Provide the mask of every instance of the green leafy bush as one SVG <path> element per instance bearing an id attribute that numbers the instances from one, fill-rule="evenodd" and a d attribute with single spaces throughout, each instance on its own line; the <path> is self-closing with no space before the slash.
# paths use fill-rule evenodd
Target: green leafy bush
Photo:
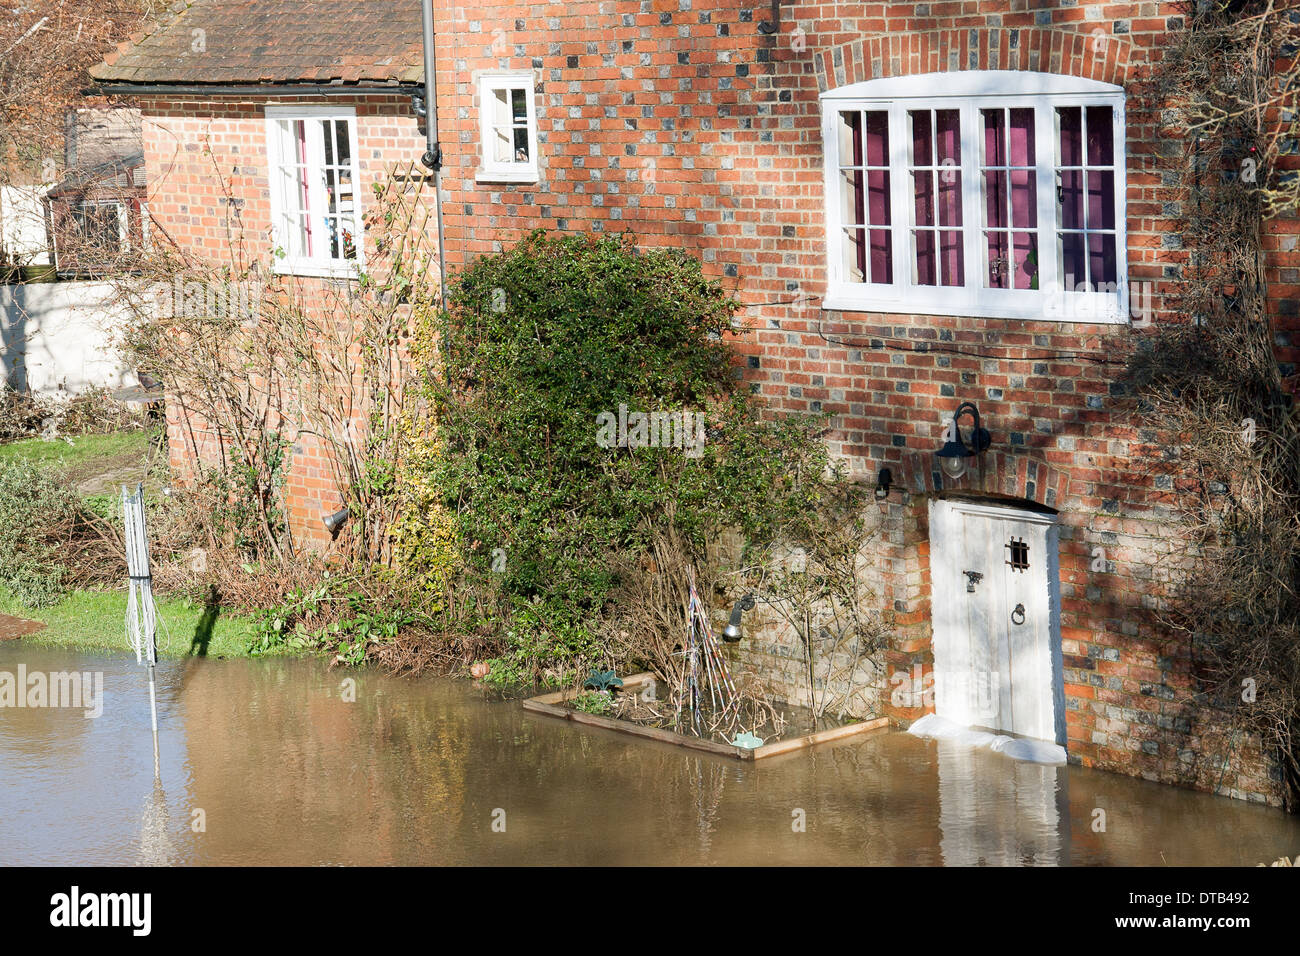
<path id="1" fill-rule="evenodd" d="M 85 524 L 85 514 L 74 492 L 55 475 L 46 472 L 24 459 L 0 462 L 0 529 L 0 581 L 26 606 L 35 608 L 54 604 L 63 593 L 68 571 L 68 542 Z"/>
<path id="2" fill-rule="evenodd" d="M 333 652 L 341 663 L 363 664 L 371 645 L 393 641 L 404 627 L 417 622 L 418 616 L 407 609 L 390 591 L 376 596 L 362 586 L 383 587 L 383 580 L 373 575 L 364 580 L 352 575 L 335 575 L 327 573 L 311 586 L 294 588 L 278 603 L 255 614 L 247 646 L 250 655 L 259 656 L 282 649 L 295 650 L 321 649 Z"/>
<path id="3" fill-rule="evenodd" d="M 584 713 L 595 715 L 605 715 L 612 709 L 613 703 L 610 694 L 604 691 L 584 691 L 576 696 L 572 702 L 574 709 Z"/>
<path id="4" fill-rule="evenodd" d="M 435 490 L 439 499 L 428 520 L 455 521 L 456 534 L 436 536 L 456 546 L 476 629 L 503 634 L 506 660 L 493 673 L 569 673 L 612 661 L 594 626 L 617 584 L 614 556 L 638 555 L 661 527 L 671 525 L 698 555 L 725 528 L 761 539 L 815 503 L 827 459 L 815 419 L 762 420 L 756 402 L 739 380 L 728 338 L 739 303 L 702 272 L 699 263 L 680 250 L 638 251 L 627 238 L 548 237 L 538 232 L 502 254 L 479 257 L 449 289 L 448 309 L 423 316 L 413 345 L 438 438 L 435 454 L 408 461 L 422 488 Z M 605 447 L 600 440 L 601 415 L 617 416 L 622 405 L 630 411 L 702 414 L 708 427 L 698 456 L 679 447 Z M 420 513 L 407 519 L 419 532 Z"/>

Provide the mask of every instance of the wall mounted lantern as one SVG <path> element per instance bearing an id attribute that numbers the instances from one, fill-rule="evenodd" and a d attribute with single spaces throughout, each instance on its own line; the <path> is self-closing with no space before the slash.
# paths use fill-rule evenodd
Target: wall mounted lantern
<path id="1" fill-rule="evenodd" d="M 944 446 L 937 453 L 943 473 L 953 479 L 960 478 L 966 472 L 970 459 L 976 458 L 991 445 L 991 437 L 989 432 L 981 427 L 979 411 L 973 402 L 963 402 L 957 408 L 953 415 Z M 970 433 L 970 444 L 963 438 L 959 419 L 965 414 L 969 414 L 973 421 Z"/>
<path id="2" fill-rule="evenodd" d="M 885 467 L 880 469 L 878 473 L 877 484 L 874 491 L 875 498 L 878 500 L 884 500 L 888 495 L 893 482 L 892 473 L 890 468 Z"/>
<path id="3" fill-rule="evenodd" d="M 742 637 L 741 624 L 741 618 L 744 611 L 752 610 L 756 603 L 756 596 L 752 592 L 743 596 L 735 603 L 728 622 L 723 631 L 723 640 L 730 643 L 739 641 Z"/>
<path id="4" fill-rule="evenodd" d="M 350 510 L 345 507 L 323 517 L 323 523 L 328 532 L 333 536 L 337 536 L 342 526 L 350 516 Z"/>

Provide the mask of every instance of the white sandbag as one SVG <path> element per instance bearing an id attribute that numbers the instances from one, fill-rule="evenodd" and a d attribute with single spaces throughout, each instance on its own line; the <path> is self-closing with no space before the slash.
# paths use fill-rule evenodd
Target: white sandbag
<path id="1" fill-rule="evenodd" d="M 915 721 L 908 730 L 910 734 L 923 738 L 949 741 L 957 745 L 975 748 L 987 748 L 1016 760 L 1044 764 L 1063 764 L 1067 761 L 1064 748 L 1047 742 L 1013 737 L 968 728 L 933 714 L 927 714 Z"/>

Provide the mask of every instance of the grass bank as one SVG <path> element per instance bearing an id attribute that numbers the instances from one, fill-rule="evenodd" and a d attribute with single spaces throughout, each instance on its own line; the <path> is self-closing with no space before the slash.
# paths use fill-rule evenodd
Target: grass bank
<path id="1" fill-rule="evenodd" d="M 102 650 L 129 651 L 125 635 L 126 593 L 106 591 L 74 591 L 54 606 L 38 609 L 25 608 L 7 589 L 0 587 L 0 613 L 41 622 L 47 626 L 42 631 L 20 638 L 24 645 Z M 251 621 L 246 617 L 229 614 L 216 607 L 179 599 L 159 598 L 157 602 L 159 617 L 159 657 L 204 656 L 222 658 L 246 657 Z"/>
<path id="2" fill-rule="evenodd" d="M 122 484 L 133 485 L 137 482 L 145 482 L 147 494 L 156 494 L 160 488 L 156 477 L 150 478 L 151 465 L 162 455 L 152 444 L 149 432 L 139 429 L 112 433 L 85 435 L 47 440 L 40 438 L 28 438 L 0 445 L 0 462 L 25 458 L 41 468 L 60 469 L 80 496 L 89 498 L 106 495 L 118 496 Z"/>

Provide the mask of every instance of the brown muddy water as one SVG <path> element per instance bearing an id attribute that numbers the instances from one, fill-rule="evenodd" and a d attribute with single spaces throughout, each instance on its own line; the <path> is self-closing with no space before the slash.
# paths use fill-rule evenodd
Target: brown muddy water
<path id="1" fill-rule="evenodd" d="M 11 641 L 0 646 L 0 672 L 103 671 L 105 707 L 97 720 L 70 709 L 0 709 L 0 864 L 450 864 L 1251 865 L 1300 852 L 1300 821 L 1276 810 L 1096 771 L 1019 764 L 998 754 L 887 733 L 746 765 L 524 713 L 517 702 L 494 700 L 462 681 L 394 679 L 374 672 L 331 672 L 315 661 L 166 661 L 160 666 L 161 786 L 155 786 L 146 678 L 132 658 L 26 648 Z M 348 676 L 356 680 L 356 702 L 342 700 L 341 685 Z M 1106 832 L 1092 830 L 1096 808 L 1106 811 Z M 807 829 L 794 831 L 801 810 Z"/>

